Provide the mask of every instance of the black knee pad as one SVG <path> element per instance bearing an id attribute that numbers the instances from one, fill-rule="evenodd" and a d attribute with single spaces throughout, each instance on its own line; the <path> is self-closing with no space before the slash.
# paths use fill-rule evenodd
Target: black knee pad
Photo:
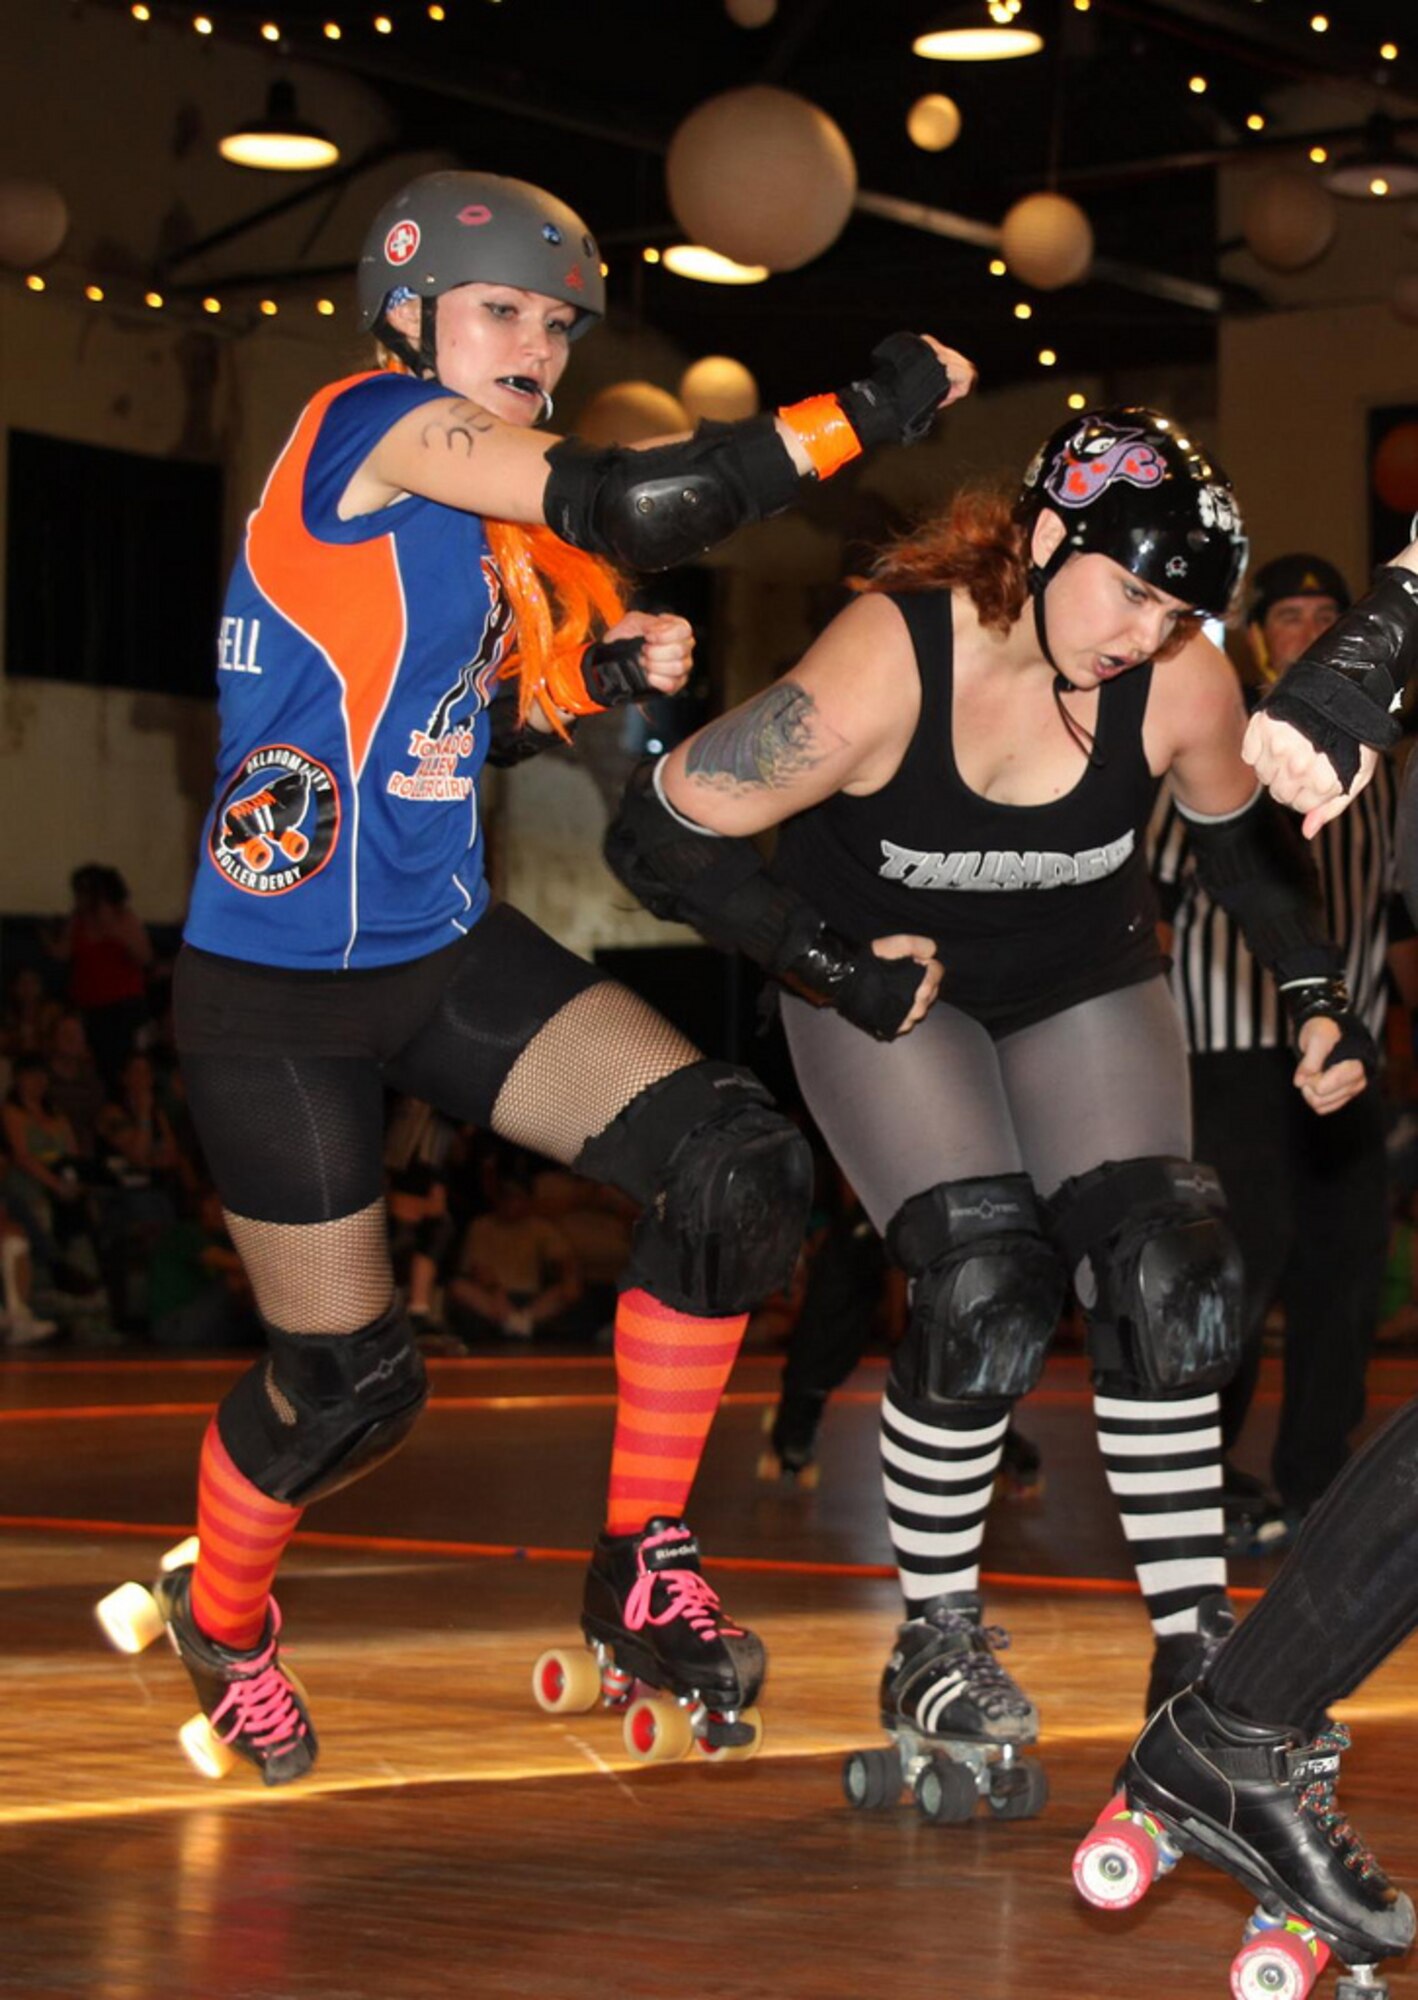
<path id="1" fill-rule="evenodd" d="M 339 1489 L 390 1457 L 405 1439 L 427 1396 L 426 1372 L 399 1301 L 379 1321 L 350 1335 L 295 1335 L 267 1325 L 270 1355 L 247 1372 L 222 1401 L 217 1418 L 220 1437 L 237 1468 L 265 1495 L 288 1503 L 302 1504 Z"/>
<path id="2" fill-rule="evenodd" d="M 719 1317 L 747 1311 L 789 1281 L 805 1230 L 812 1191 L 812 1161 L 807 1143 L 749 1071 L 707 1060 L 674 1072 L 640 1093 L 579 1155 L 574 1170 L 622 1188 L 643 1204 L 623 1288 L 642 1287 L 676 1311 Z"/>
<path id="3" fill-rule="evenodd" d="M 887 1228 L 887 1245 L 912 1282 L 907 1332 L 892 1358 L 891 1380 L 901 1397 L 917 1404 L 994 1400 L 1023 1396 L 1037 1381 L 1058 1320 L 1065 1289 L 1065 1273 L 1043 1231 L 1035 1189 L 1027 1175 L 1017 1174 L 942 1183 L 905 1202 Z"/>
<path id="4" fill-rule="evenodd" d="M 1240 1356 L 1243 1288 L 1242 1260 L 1225 1215 L 1225 1197 L 1214 1169 L 1180 1158 L 1152 1157 L 1105 1164 L 1064 1184 L 1049 1202 L 1053 1233 L 1072 1273 L 1087 1260 L 1097 1299 L 1086 1307 L 1095 1385 L 1102 1390 L 1130 1396 L 1167 1395 L 1218 1387 L 1230 1378 Z"/>

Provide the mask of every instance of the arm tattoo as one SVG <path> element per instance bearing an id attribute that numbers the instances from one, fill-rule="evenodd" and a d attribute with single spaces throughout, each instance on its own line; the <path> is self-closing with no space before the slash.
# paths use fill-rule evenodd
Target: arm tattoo
<path id="1" fill-rule="evenodd" d="M 423 429 L 421 441 L 426 448 L 441 440 L 448 452 L 466 457 L 471 455 L 475 443 L 474 433 L 485 435 L 495 428 L 493 420 L 477 405 L 467 401 L 460 401 L 438 419 L 430 422 Z"/>
<path id="2" fill-rule="evenodd" d="M 721 791 L 736 793 L 744 789 L 778 786 L 815 767 L 827 753 L 818 740 L 823 730 L 812 695 L 798 683 L 784 680 L 729 714 L 706 725 L 693 740 L 687 755 L 686 774 Z"/>

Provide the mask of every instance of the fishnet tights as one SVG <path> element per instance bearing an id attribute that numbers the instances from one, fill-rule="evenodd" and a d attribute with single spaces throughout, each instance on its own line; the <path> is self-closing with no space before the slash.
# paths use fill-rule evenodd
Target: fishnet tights
<path id="1" fill-rule="evenodd" d="M 288 1333 L 349 1334 L 375 1321 L 388 1309 L 394 1293 L 385 1205 L 382 1198 L 359 1212 L 324 1223 L 286 1225 L 248 1218 L 225 1211 L 228 1228 L 252 1284 L 258 1309 L 264 1320 Z"/>
<path id="2" fill-rule="evenodd" d="M 526 1045 L 503 1081 L 493 1108 L 492 1127 L 501 1137 L 570 1166 L 589 1140 L 602 1132 L 636 1095 L 661 1078 L 701 1060 L 700 1050 L 639 997 L 618 983 L 604 980 L 578 994 L 555 1013 Z"/>

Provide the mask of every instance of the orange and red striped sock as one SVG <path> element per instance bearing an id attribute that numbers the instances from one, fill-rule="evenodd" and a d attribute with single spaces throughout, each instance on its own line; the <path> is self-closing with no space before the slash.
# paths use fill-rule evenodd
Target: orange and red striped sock
<path id="1" fill-rule="evenodd" d="M 226 1452 L 214 1418 L 204 1437 L 199 1472 L 198 1509 L 199 1554 L 191 1586 L 191 1613 L 202 1633 L 234 1650 L 250 1650 L 261 1638 L 275 1570 L 303 1510 L 266 1496 L 243 1475 Z"/>
<path id="2" fill-rule="evenodd" d="M 621 1295 L 614 1324 L 618 1393 L 606 1526 L 610 1534 L 637 1534 L 650 1517 L 682 1516 L 710 1428 L 747 1325 L 747 1314 L 723 1318 L 694 1317 L 665 1306 L 642 1288 Z"/>

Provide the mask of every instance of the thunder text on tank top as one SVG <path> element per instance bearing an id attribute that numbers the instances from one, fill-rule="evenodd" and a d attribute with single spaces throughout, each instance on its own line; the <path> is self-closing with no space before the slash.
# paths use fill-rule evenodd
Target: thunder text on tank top
<path id="1" fill-rule="evenodd" d="M 919 722 L 899 769 L 886 786 L 864 798 L 841 793 L 783 824 L 772 872 L 801 892 L 833 927 L 856 944 L 899 932 L 931 936 L 945 969 L 940 998 L 975 1017 L 996 1034 L 1012 1032 L 1093 996 L 1158 976 L 1164 964 L 1156 938 L 1157 911 L 1146 864 L 1144 835 L 1159 782 L 1149 771 L 1141 731 L 1153 672 L 1149 663 L 1101 685 L 1095 755 L 1066 796 L 1039 806 L 1015 806 L 992 802 L 965 786 L 955 763 L 952 728 L 953 628 L 950 592 L 892 595 L 910 630 L 923 692 Z"/>

